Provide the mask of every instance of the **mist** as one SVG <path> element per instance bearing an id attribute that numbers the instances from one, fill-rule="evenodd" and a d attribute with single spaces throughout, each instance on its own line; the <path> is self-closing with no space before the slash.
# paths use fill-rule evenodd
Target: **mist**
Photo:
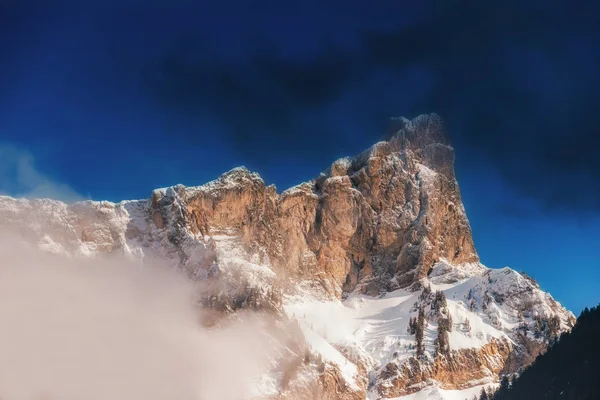
<path id="1" fill-rule="evenodd" d="M 0 232 L 0 383 L 0 400 L 40 399 L 115 399 L 132 400 L 243 399 L 251 397 L 256 388 L 257 371 L 264 369 L 269 361 L 268 343 L 260 330 L 260 319 L 251 315 L 223 329 L 209 330 L 200 325 L 201 310 L 196 306 L 197 290 L 191 282 L 177 272 L 155 262 L 132 262 L 116 255 L 93 259 L 71 259 L 41 252 L 7 232 Z"/>
<path id="2" fill-rule="evenodd" d="M 38 166 L 35 158 L 32 153 L 27 150 L 8 143 L 0 142 L 0 195 L 5 194 L 21 197 L 32 198 L 40 198 L 44 197 L 71 203 L 75 201 L 84 200 L 85 196 L 80 195 L 71 187 L 67 184 L 42 172 Z"/>

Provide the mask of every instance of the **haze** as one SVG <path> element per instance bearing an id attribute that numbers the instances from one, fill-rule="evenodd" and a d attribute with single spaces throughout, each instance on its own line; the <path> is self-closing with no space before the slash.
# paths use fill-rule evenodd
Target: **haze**
<path id="1" fill-rule="evenodd" d="M 198 309 L 194 305 L 194 286 L 179 274 L 155 263 L 133 263 L 117 256 L 93 260 L 69 259 L 40 252 L 4 232 L 0 244 L 0 324 L 0 397 L 4 400 L 39 399 L 124 399 L 131 400 L 244 398 L 254 391 L 256 372 L 266 360 L 263 344 L 251 320 L 224 330 L 212 331 L 201 328 Z"/>

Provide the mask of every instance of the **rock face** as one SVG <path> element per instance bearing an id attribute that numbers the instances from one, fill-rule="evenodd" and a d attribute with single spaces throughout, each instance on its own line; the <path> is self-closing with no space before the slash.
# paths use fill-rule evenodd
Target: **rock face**
<path id="1" fill-rule="evenodd" d="M 316 398 L 347 399 L 392 397 L 410 393 L 434 383 L 445 389 L 459 389 L 496 380 L 499 373 L 512 373 L 530 362 L 556 334 L 568 328 L 573 316 L 529 280 L 511 270 L 494 285 L 497 273 L 480 265 L 454 172 L 454 150 L 448 144 L 439 116 L 426 114 L 410 121 L 404 118 L 392 119 L 386 141 L 381 141 L 355 157 L 337 160 L 315 179 L 279 193 L 243 166 L 230 171 L 200 187 L 177 186 L 154 190 L 150 199 L 115 203 L 86 201 L 69 205 L 48 199 L 31 200 L 0 197 L 0 225 L 51 252 L 72 256 L 90 256 L 118 251 L 132 257 L 159 257 L 183 269 L 193 279 L 212 284 L 204 305 L 228 313 L 244 307 L 261 308 L 260 304 L 271 304 L 270 310 L 290 311 L 314 301 L 345 307 L 358 299 L 381 299 L 381 309 L 391 321 L 402 320 L 401 333 L 396 329 L 381 339 L 376 350 L 367 329 L 378 330 L 373 319 L 356 326 L 354 345 L 315 330 L 311 316 L 301 318 L 301 328 L 309 347 L 323 339 L 318 351 L 329 355 L 320 373 L 306 366 L 293 369 L 303 379 L 285 378 L 295 390 L 277 392 L 280 399 L 319 393 Z M 406 334 L 408 321 L 422 306 L 433 329 L 425 336 L 434 341 L 440 316 L 423 293 L 431 289 L 445 291 L 449 305 L 443 316 L 454 316 L 455 325 L 466 322 L 477 324 L 473 334 L 481 335 L 470 346 L 468 337 L 449 334 L 449 351 L 441 355 L 426 346 L 424 354 L 415 355 L 414 334 Z M 555 316 L 559 321 L 550 335 L 545 331 L 534 337 L 534 329 Z M 395 303 L 393 312 L 382 305 Z M 402 301 L 393 303 L 402 294 Z"/>
<path id="2" fill-rule="evenodd" d="M 421 388 L 420 383 L 435 380 L 444 389 L 458 389 L 470 386 L 471 382 L 481 382 L 493 375 L 499 374 L 511 350 L 506 342 L 493 339 L 480 348 L 472 348 L 456 350 L 444 357 L 437 357 L 433 363 L 424 363 L 414 358 L 409 359 L 409 362 L 399 365 L 390 362 L 381 374 L 378 392 L 387 397 L 394 397 L 417 391 Z"/>
<path id="3" fill-rule="evenodd" d="M 169 195 L 166 191 L 154 191 L 152 198 L 156 227 L 162 228 L 176 203 L 181 203 L 180 210 L 181 221 L 175 223 L 187 227 L 194 235 L 213 236 L 225 233 L 240 237 L 247 252 L 257 257 L 260 262 L 297 279 L 317 279 L 333 295 L 340 297 L 343 291 L 351 292 L 360 284 L 360 290 L 374 294 L 407 286 L 425 277 L 437 259 L 442 257 L 456 264 L 478 261 L 453 169 L 454 151 L 446 143 L 439 118 L 435 116 L 423 116 L 411 121 L 400 119 L 393 121 L 394 133 L 388 141 L 378 143 L 355 158 L 338 160 L 315 180 L 287 190 L 279 196 L 273 186 L 266 186 L 260 177 L 243 168 L 236 168 L 203 187 L 193 188 L 176 187 Z"/>

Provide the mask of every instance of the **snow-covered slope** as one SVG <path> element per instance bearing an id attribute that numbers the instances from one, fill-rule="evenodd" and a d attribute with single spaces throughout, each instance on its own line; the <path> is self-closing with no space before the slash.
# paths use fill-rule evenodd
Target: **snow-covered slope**
<path id="1" fill-rule="evenodd" d="M 470 388 L 461 390 L 445 390 L 435 385 L 430 386 L 420 391 L 410 395 L 395 398 L 390 400 L 472 400 L 473 397 L 478 398 L 483 388 L 487 392 L 495 390 L 498 384 L 491 384 L 489 385 L 482 385 L 474 386 Z"/>
<path id="2" fill-rule="evenodd" d="M 547 320 L 556 315 L 560 320 L 560 331 L 568 329 L 572 326 L 572 314 L 566 311 L 531 280 L 508 268 L 496 270 L 487 268 L 480 264 L 465 265 L 460 268 L 454 268 L 442 260 L 433 269 L 424 289 L 416 291 L 404 289 L 398 290 L 376 297 L 352 293 L 343 301 L 322 301 L 315 299 L 308 293 L 288 297 L 285 302 L 285 311 L 291 316 L 299 320 L 304 330 L 311 333 L 307 337 L 310 345 L 322 350 L 324 340 L 336 347 L 352 349 L 368 368 L 371 388 L 368 398 L 379 399 L 381 394 L 376 389 L 382 382 L 382 373 L 389 364 L 403 365 L 416 356 L 416 338 L 409 330 L 409 319 L 417 317 L 419 305 L 424 305 L 427 318 L 427 324 L 424 337 L 425 355 L 420 359 L 423 364 L 434 363 L 435 353 L 434 342 L 438 334 L 437 314 L 432 309 L 432 300 L 436 291 L 444 292 L 451 318 L 453 322 L 449 337 L 450 350 L 479 349 L 493 341 L 503 341 L 515 349 L 519 347 L 522 340 L 523 327 L 527 327 L 526 337 L 541 342 L 548 339 L 547 332 L 541 330 L 536 334 L 536 318 Z M 435 375 L 424 385 L 417 384 L 413 389 L 428 388 L 421 396 L 413 395 L 406 397 L 412 399 L 453 399 L 455 383 L 451 381 L 435 381 Z M 486 370 L 471 381 L 461 383 L 462 387 L 494 386 L 497 380 L 498 371 Z M 339 364 L 350 374 L 356 368 L 348 361 Z M 506 361 L 502 355 L 499 360 L 498 370 L 502 370 Z M 339 360 L 341 355 L 329 357 L 333 360 Z M 469 390 L 457 392 L 470 394 Z"/>

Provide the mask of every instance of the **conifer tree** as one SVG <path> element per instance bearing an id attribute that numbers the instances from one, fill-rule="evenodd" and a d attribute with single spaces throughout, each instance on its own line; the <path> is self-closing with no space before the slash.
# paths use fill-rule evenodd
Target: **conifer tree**
<path id="1" fill-rule="evenodd" d="M 417 346 L 417 357 L 423 356 L 424 352 L 424 348 L 423 341 L 424 337 L 425 321 L 425 315 L 423 305 L 419 309 L 419 310 L 415 332 L 416 336 Z"/>
<path id="2" fill-rule="evenodd" d="M 548 329 L 548 338 L 549 340 L 553 340 L 559 335 L 560 327 L 560 319 L 556 314 L 549 319 L 547 327 Z"/>
<path id="3" fill-rule="evenodd" d="M 510 387 L 510 382 L 508 376 L 505 375 L 501 380 L 500 385 L 500 386 L 497 391 L 492 397 L 493 399 L 497 396 L 505 396 L 509 393 Z"/>
<path id="4" fill-rule="evenodd" d="M 410 317 L 409 322 L 408 329 L 408 333 L 412 335 L 414 335 L 416 332 L 416 328 L 417 322 L 416 318 Z"/>
<path id="5" fill-rule="evenodd" d="M 417 319 L 417 326 L 420 326 L 422 330 L 423 329 L 425 328 L 425 324 L 426 324 L 425 318 L 424 307 L 422 306 L 420 306 Z"/>
<path id="6" fill-rule="evenodd" d="M 479 400 L 489 400 L 489 397 L 485 389 L 486 388 L 482 388 L 479 398 Z"/>
<path id="7" fill-rule="evenodd" d="M 591 400 L 600 399 L 600 330 L 600 307 L 591 310 L 587 309 L 582 313 L 571 331 L 561 335 L 557 342 L 550 346 L 546 352 L 536 358 L 535 362 L 523 371 L 519 376 L 510 382 L 506 379 L 502 380 L 499 390 L 490 397 L 494 400 L 511 400 L 515 399 L 540 400 L 558 399 Z M 547 318 L 535 316 L 534 330 L 539 337 L 549 338 L 557 326 L 560 327 L 560 320 L 556 318 Z"/>
<path id="8" fill-rule="evenodd" d="M 422 329 L 417 328 L 416 333 L 416 342 L 417 340 L 416 349 L 416 353 L 418 358 L 422 357 L 424 353 L 424 347 L 423 342 L 424 334 Z"/>

